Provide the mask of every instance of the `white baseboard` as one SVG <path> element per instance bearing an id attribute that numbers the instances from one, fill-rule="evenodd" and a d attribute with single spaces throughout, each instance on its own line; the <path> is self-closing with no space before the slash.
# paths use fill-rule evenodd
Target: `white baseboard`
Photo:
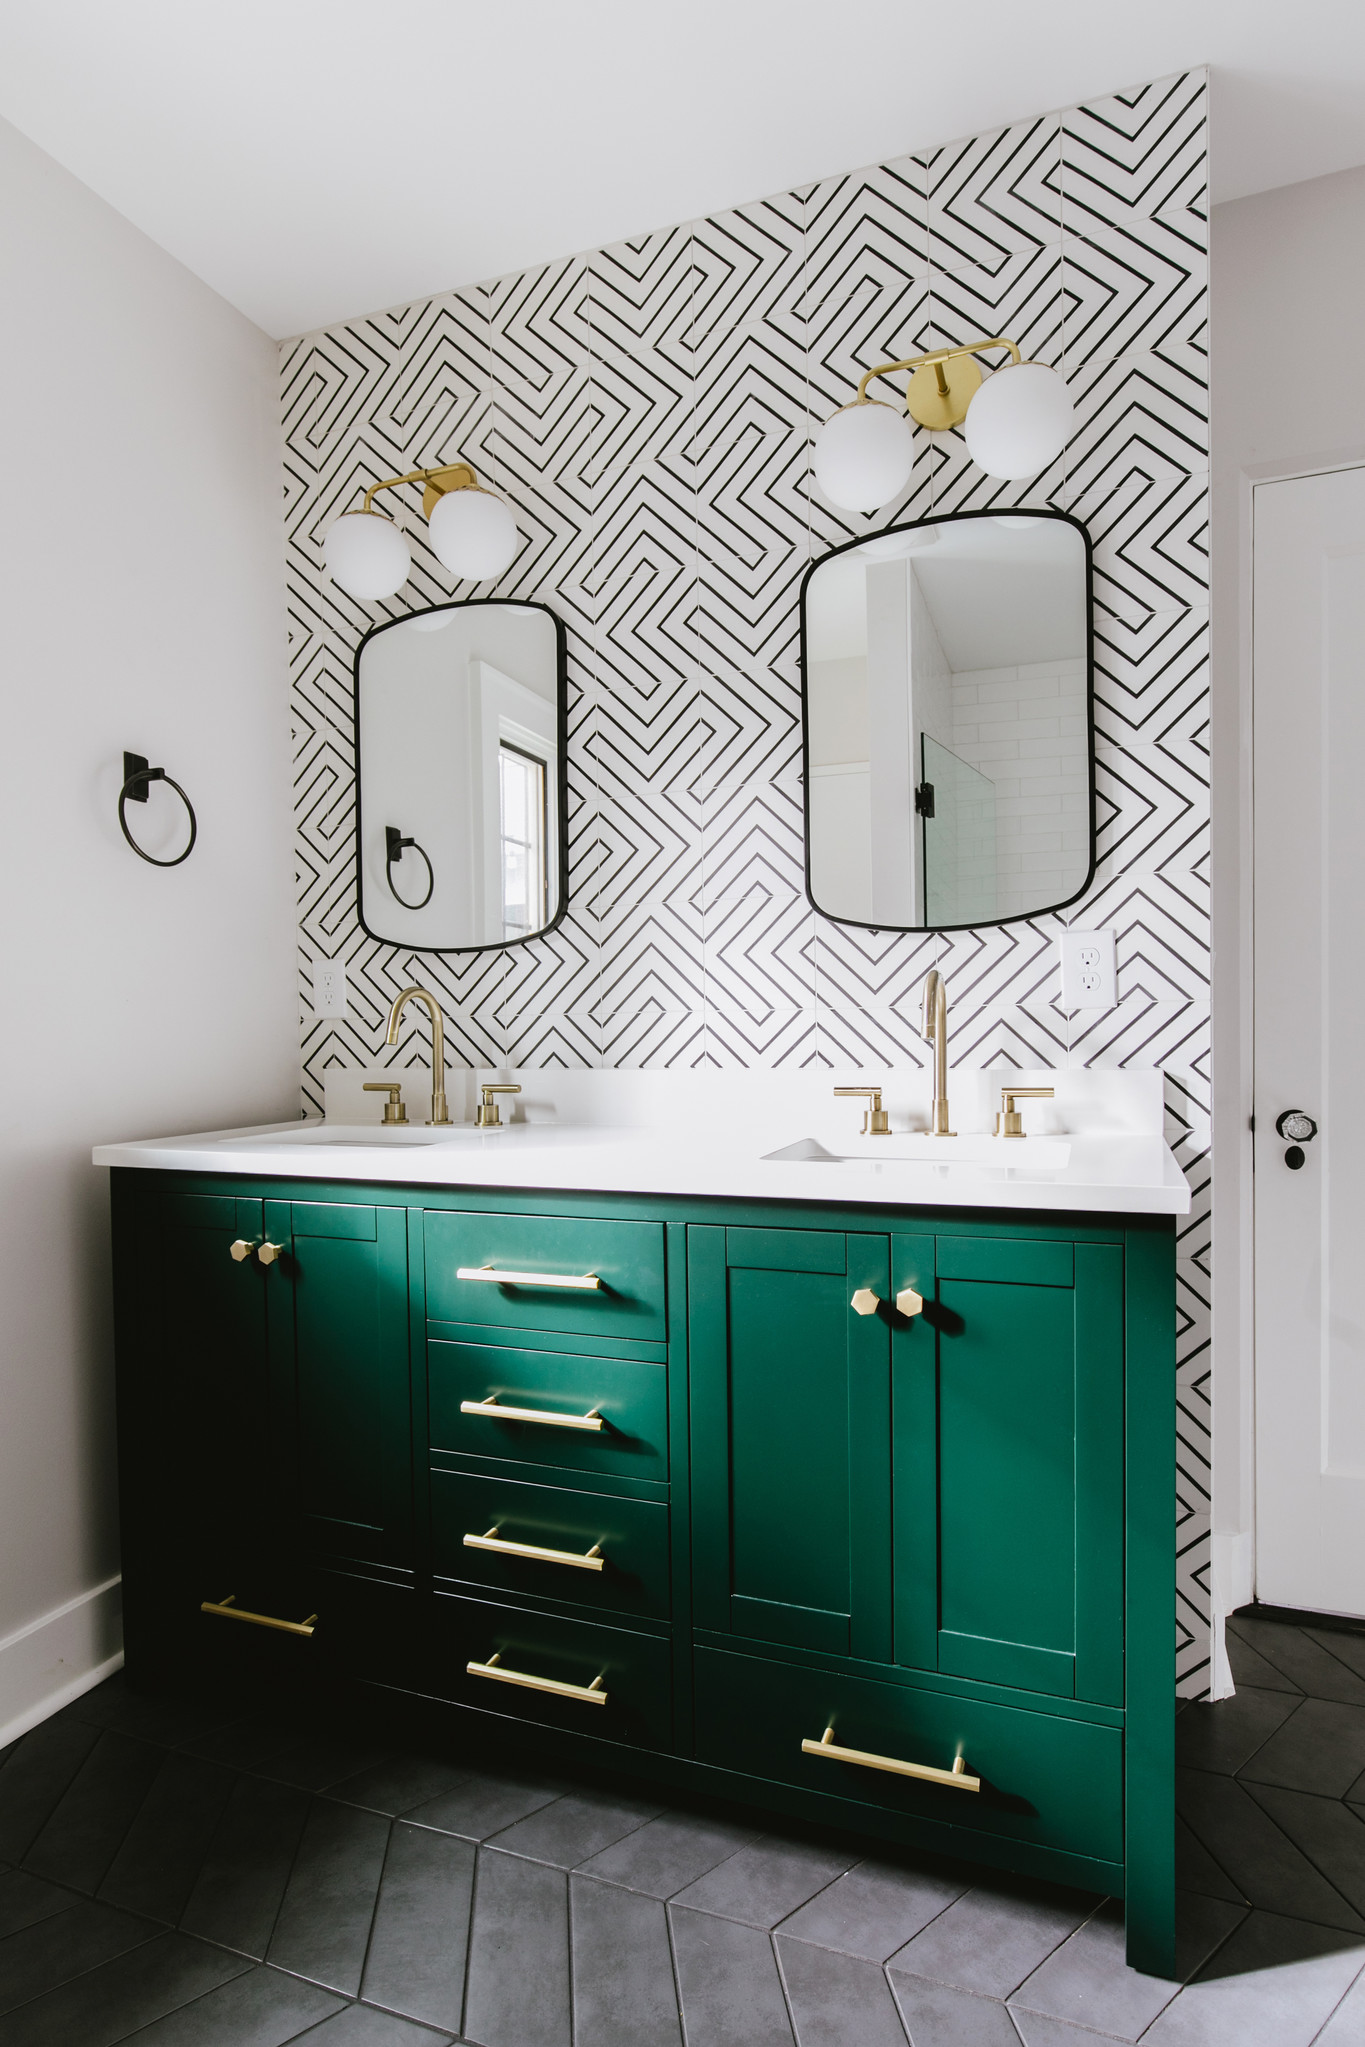
<path id="1" fill-rule="evenodd" d="M 121 1578 L 116 1576 L 58 1607 L 0 1641 L 0 1748 L 4 1747 L 115 1672 L 123 1664 Z"/>

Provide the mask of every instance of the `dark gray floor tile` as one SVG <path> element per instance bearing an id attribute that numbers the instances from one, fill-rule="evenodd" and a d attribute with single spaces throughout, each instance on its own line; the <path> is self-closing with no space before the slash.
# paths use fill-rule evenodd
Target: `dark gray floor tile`
<path id="1" fill-rule="evenodd" d="M 19 1863 L 100 1738 L 97 1725 L 63 1718 L 40 1725 L 11 1746 L 0 1774 L 0 1861 Z"/>
<path id="2" fill-rule="evenodd" d="M 73 1907 L 78 1901 L 70 1891 L 21 1871 L 7 1870 L 0 1876 L 0 1939 Z"/>
<path id="3" fill-rule="evenodd" d="M 260 1959 L 265 1956 L 311 1802 L 303 1794 L 287 1787 L 243 1776 L 235 1786 L 181 1920 L 182 1928 Z"/>
<path id="4" fill-rule="evenodd" d="M 1292 1625 L 1240 1616 L 1227 1627 L 1303 1691 L 1312 1697 L 1365 1705 L 1365 1675 L 1359 1674 L 1300 1628 Z"/>
<path id="5" fill-rule="evenodd" d="M 1010 1999 L 1011 2009 L 1021 2007 L 1135 2042 L 1177 1993 L 1178 1983 L 1143 1974 L 1126 1965 L 1124 1915 L 1120 1902 L 1108 1901 L 1034 1972 Z M 1178 1966 L 1181 1980 L 1194 1973 L 1246 1917 L 1244 1907 L 1209 1899 L 1182 1900 Z"/>
<path id="6" fill-rule="evenodd" d="M 779 1935 L 776 1944 L 798 2047 L 906 2047 L 906 2035 L 883 1970 L 874 1963 Z"/>
<path id="7" fill-rule="evenodd" d="M 1253 1912 L 1144 2035 L 1143 2047 L 1245 2047 L 1308 2047 L 1365 1962 L 1365 1949 L 1352 1935 L 1263 1912 Z"/>
<path id="8" fill-rule="evenodd" d="M 314 1803 L 298 1849 L 267 1954 L 270 1962 L 353 1997 L 358 1993 L 391 1823 L 385 1817 L 364 1810 L 320 1800 Z"/>
<path id="9" fill-rule="evenodd" d="M 1228 1619 L 1225 1632 L 1225 1646 L 1234 1680 L 1239 1688 L 1244 1685 L 1293 1693 L 1302 1689 L 1288 1676 L 1259 1652 L 1247 1637 L 1238 1632 L 1240 1624 Z"/>
<path id="10" fill-rule="evenodd" d="M 127 2047 L 283 2047 L 307 2027 L 344 2008 L 338 1996 L 317 1986 L 268 1967 L 247 1965 L 246 1972 L 130 2036 Z"/>
<path id="11" fill-rule="evenodd" d="M 687 1813 L 665 1813 L 583 1863 L 584 1873 L 656 1898 L 668 1899 L 757 1837 L 759 1830 Z"/>
<path id="12" fill-rule="evenodd" d="M 585 1789 L 566 1795 L 492 1837 L 491 1845 L 566 1869 L 573 1869 L 659 1815 L 661 1809 L 656 1802 L 624 1799 Z"/>
<path id="13" fill-rule="evenodd" d="M 1024 2047 L 1103 2047 L 1103 2042 L 1114 2036 L 1099 2036 L 1092 2030 L 1047 2016 L 1011 2007 L 1010 2015 Z"/>
<path id="14" fill-rule="evenodd" d="M 1247 1788 L 1274 1822 L 1344 1897 L 1349 1905 L 1365 1919 L 1365 1816 L 1337 1800 L 1271 1786 L 1252 1785 Z"/>
<path id="15" fill-rule="evenodd" d="M 164 1757 L 161 1750 L 145 1743 L 104 1730 L 24 1858 L 25 1866 L 37 1874 L 92 1894 L 98 1890 L 153 1781 Z"/>
<path id="16" fill-rule="evenodd" d="M 50 1991 L 9 2015 L 5 2025 L 5 2047 L 109 2047 L 139 2028 L 197 1998 L 250 1966 L 241 1957 L 175 1932 L 163 1931 L 156 1939 Z"/>
<path id="17" fill-rule="evenodd" d="M 231 1716 L 220 1707 L 206 1701 L 136 1691 L 129 1685 L 124 1672 L 119 1672 L 76 1702 L 78 1717 L 124 1734 L 175 1748 L 224 1725 Z"/>
<path id="18" fill-rule="evenodd" d="M 681 1892 L 677 1903 L 757 1927 L 772 1928 L 849 1869 L 857 1858 L 852 1853 L 766 1835 L 747 1845 Z"/>
<path id="19" fill-rule="evenodd" d="M 346 2047 L 449 2047 L 448 2037 L 393 2015 L 359 2005 L 352 2005 L 332 2019 L 301 2036 L 297 2047 Z"/>
<path id="20" fill-rule="evenodd" d="M 1212 1702 L 1190 1702 L 1176 1719 L 1176 1760 L 1183 1765 L 1234 1775 L 1298 1710 L 1301 1702 L 1297 1694 L 1261 1689 L 1240 1686 L 1234 1697 Z"/>
<path id="21" fill-rule="evenodd" d="M 360 1773 L 372 1770 L 391 1759 L 389 1752 L 374 1746 L 344 1740 L 300 1735 L 261 1763 L 258 1774 L 305 1790 L 323 1791 Z"/>
<path id="22" fill-rule="evenodd" d="M 1272 1819 L 1248 1789 L 1235 1780 L 1201 1772 L 1180 1772 L 1179 1809 L 1194 1833 L 1255 1907 L 1365 1935 L 1365 1922 Z"/>
<path id="23" fill-rule="evenodd" d="M 922 1871 L 868 1860 L 854 1867 L 780 1924 L 782 1934 L 879 1963 L 895 1953 L 968 1889 L 967 1880 L 927 1869 Z"/>
<path id="24" fill-rule="evenodd" d="M 234 1785 L 232 1773 L 193 1757 L 167 1754 L 98 1891 L 103 1900 L 173 1925 L 180 1920 Z"/>
<path id="25" fill-rule="evenodd" d="M 1294 1713 L 1238 1771 L 1243 1779 L 1338 1798 L 1345 1796 L 1365 1770 L 1365 1707 L 1306 1697 Z"/>
<path id="26" fill-rule="evenodd" d="M 1177 1813 L 1175 1835 L 1176 1884 L 1179 1890 L 1238 1903 L 1246 1903 L 1236 1884 L 1221 1868 Z"/>
<path id="27" fill-rule="evenodd" d="M 1316 1644 L 1360 1675 L 1365 1676 L 1365 1632 L 1353 1630 L 1309 1626 L 1303 1630 Z"/>
<path id="28" fill-rule="evenodd" d="M 88 1900 L 77 1900 L 69 1911 L 44 1919 L 0 1941 L 0 2012 L 6 2012 L 66 1981 L 150 1940 L 161 1930 L 150 1923 Z"/>
<path id="29" fill-rule="evenodd" d="M 190 1753 L 232 1769 L 256 1773 L 267 1762 L 298 1740 L 298 1729 L 250 1717 L 244 1717 L 223 1723 L 181 1745 Z"/>
<path id="30" fill-rule="evenodd" d="M 566 1876 L 558 1869 L 485 1848 L 479 1852 L 468 1975 L 464 2034 L 487 2047 L 570 2047 L 569 1944 Z"/>
<path id="31" fill-rule="evenodd" d="M 569 1882 L 575 2033 L 579 2042 L 596 2047 L 680 2047 L 681 2033 L 666 1912 L 662 1901 L 575 1875 Z"/>
<path id="32" fill-rule="evenodd" d="M 778 2047 L 793 2047 L 793 2037 L 770 1937 L 757 1928 L 674 1905 L 669 1908 L 688 2047 Z"/>
<path id="33" fill-rule="evenodd" d="M 892 1958 L 890 1967 L 993 1997 L 1004 1998 L 1013 1992 L 1095 1909 L 1099 1900 L 1088 1894 L 1026 1879 L 992 1878 L 963 1895 Z"/>
<path id="34" fill-rule="evenodd" d="M 479 1841 L 499 1832 L 562 1795 L 569 1787 L 562 1782 L 481 1772 L 455 1788 L 404 1813 L 405 1820 Z"/>
<path id="35" fill-rule="evenodd" d="M 399 1822 L 392 1828 L 360 1994 L 368 2001 L 458 2034 L 460 2029 L 476 1848 L 468 1841 Z"/>
<path id="36" fill-rule="evenodd" d="M 327 1796 L 394 1816 L 405 1813 L 468 1780 L 475 1773 L 469 1768 L 433 1758 L 398 1756 L 329 1785 Z"/>
<path id="37" fill-rule="evenodd" d="M 1018 2047 L 1019 2035 L 1003 2003 L 897 1970 L 890 1979 L 912 2047 Z"/>

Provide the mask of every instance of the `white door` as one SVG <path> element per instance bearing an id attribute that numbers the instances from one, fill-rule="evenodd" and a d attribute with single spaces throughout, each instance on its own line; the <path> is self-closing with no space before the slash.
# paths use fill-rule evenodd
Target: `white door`
<path id="1" fill-rule="evenodd" d="M 1365 469 L 1258 485 L 1254 505 L 1253 643 L 1255 988 L 1255 1227 L 1257 1534 L 1256 1594 L 1263 1603 L 1365 1616 Z M 1292 1109 L 1304 1112 L 1318 1127 L 1293 1153 L 1276 1121 Z"/>

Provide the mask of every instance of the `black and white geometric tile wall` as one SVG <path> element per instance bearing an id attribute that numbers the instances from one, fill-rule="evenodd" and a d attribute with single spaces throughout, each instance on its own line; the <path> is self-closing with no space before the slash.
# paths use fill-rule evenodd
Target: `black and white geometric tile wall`
<path id="1" fill-rule="evenodd" d="M 480 1066 L 923 1066 L 917 992 L 929 965 L 944 971 L 952 1002 L 954 1063 L 1163 1067 L 1172 1141 L 1197 1191 L 1180 1243 L 1180 1689 L 1198 1694 L 1207 1682 L 1209 1177 L 1207 79 L 1200 71 L 306 337 L 282 349 L 306 1102 L 318 1107 L 328 1065 L 376 1061 L 392 993 L 418 977 L 443 999 L 452 1059 Z M 1096 573 L 1099 860 L 1093 891 L 1068 917 L 1117 931 L 1119 1004 L 1113 1011 L 1069 1019 L 1059 1008 L 1055 916 L 947 936 L 875 935 L 821 919 L 804 898 L 796 597 L 809 560 L 859 531 L 938 509 L 1038 502 L 1071 510 L 1091 531 Z M 413 577 L 389 603 L 358 605 L 323 575 L 322 534 L 377 476 L 465 457 L 515 507 L 523 546 L 496 593 L 546 601 L 566 623 L 569 644 L 571 891 L 567 918 L 552 935 L 505 952 L 417 956 L 365 937 L 354 904 L 352 662 L 357 640 L 375 620 L 480 588 L 452 585 L 412 515 Z M 1000 484 L 973 467 L 959 434 L 917 435 L 917 465 L 902 500 L 866 520 L 822 503 L 809 476 L 812 434 L 873 362 L 1000 332 L 1064 373 L 1076 402 L 1077 428 L 1056 468 L 1026 484 Z M 315 1018 L 311 970 L 319 959 L 346 963 L 351 1015 Z"/>

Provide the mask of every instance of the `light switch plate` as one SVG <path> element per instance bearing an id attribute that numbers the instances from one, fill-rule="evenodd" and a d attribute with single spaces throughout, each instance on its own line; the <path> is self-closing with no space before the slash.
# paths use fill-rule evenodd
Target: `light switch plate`
<path id="1" fill-rule="evenodd" d="M 339 962 L 317 962 L 313 970 L 314 1013 L 321 1017 L 345 1016 L 348 1011 L 348 985 L 345 967 Z"/>
<path id="2" fill-rule="evenodd" d="M 1104 1010 L 1116 1006 L 1116 975 L 1114 934 L 1112 930 L 1082 931 L 1072 929 L 1063 933 L 1059 940 L 1063 1011 L 1071 1012 L 1082 1010 Z"/>

